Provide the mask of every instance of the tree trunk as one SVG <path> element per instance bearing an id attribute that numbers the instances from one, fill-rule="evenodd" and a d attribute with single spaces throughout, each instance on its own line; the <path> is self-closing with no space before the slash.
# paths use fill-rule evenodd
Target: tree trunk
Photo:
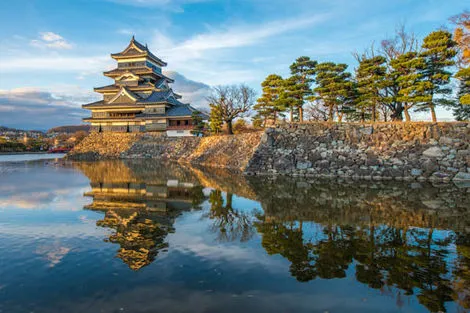
<path id="1" fill-rule="evenodd" d="M 342 121 L 342 120 L 344 113 L 343 112 L 339 112 L 339 109 L 337 113 L 338 117 L 338 123 L 341 123 Z"/>
<path id="2" fill-rule="evenodd" d="M 404 109 L 402 104 L 400 102 L 393 111 L 392 109 L 392 112 L 391 117 L 390 115 L 392 121 L 398 122 L 399 121 L 403 121 L 403 113 Z"/>
<path id="3" fill-rule="evenodd" d="M 277 118 L 277 113 L 278 112 L 274 111 L 273 116 L 273 126 L 277 125 L 276 124 Z"/>
<path id="4" fill-rule="evenodd" d="M 406 107 L 404 108 L 405 120 L 406 122 L 410 122 L 411 120 L 411 119 L 408 109 L 410 108 Z"/>
<path id="5" fill-rule="evenodd" d="M 333 122 L 334 116 L 334 107 L 335 106 L 331 105 L 329 106 L 328 119 L 329 122 Z"/>
<path id="6" fill-rule="evenodd" d="M 435 106 L 432 104 L 431 103 L 430 107 L 432 119 L 432 122 L 437 122 L 437 119 L 435 110 Z"/>
<path id="7" fill-rule="evenodd" d="M 303 108 L 301 105 L 298 109 L 299 119 L 300 123 L 304 122 L 303 121 Z"/>
<path id="8" fill-rule="evenodd" d="M 290 113 L 290 121 L 292 124 L 293 120 L 293 108 L 291 108 Z"/>
<path id="9" fill-rule="evenodd" d="M 227 130 L 229 135 L 233 135 L 232 120 L 228 120 L 230 121 L 226 121 L 227 125 Z"/>

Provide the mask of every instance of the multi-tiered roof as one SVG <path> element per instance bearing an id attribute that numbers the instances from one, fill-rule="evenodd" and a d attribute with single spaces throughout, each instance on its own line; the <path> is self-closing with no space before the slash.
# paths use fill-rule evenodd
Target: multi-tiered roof
<path id="1" fill-rule="evenodd" d="M 169 85 L 175 81 L 162 73 L 162 68 L 168 64 L 149 51 L 147 45 L 144 46 L 132 37 L 130 43 L 122 52 L 111 54 L 111 57 L 118 62 L 117 68 L 104 72 L 104 75 L 115 80 L 113 84 L 102 87 L 94 88 L 94 91 L 103 95 L 103 100 L 83 105 L 83 108 L 90 109 L 104 109 L 121 108 L 125 107 L 129 110 L 134 109 L 137 114 L 135 118 L 158 116 L 190 116 L 195 109 L 190 106 L 179 101 L 181 96 L 175 93 Z M 166 109 L 153 111 L 147 109 L 153 105 L 164 105 Z M 86 119 L 88 122 L 92 119 Z"/>

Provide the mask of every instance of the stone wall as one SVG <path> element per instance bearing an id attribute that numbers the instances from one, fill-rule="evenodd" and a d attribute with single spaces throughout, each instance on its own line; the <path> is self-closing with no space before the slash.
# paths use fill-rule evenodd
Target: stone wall
<path id="1" fill-rule="evenodd" d="M 261 143 L 246 168 L 246 174 L 273 174 L 321 177 L 339 177 L 381 180 L 412 180 L 449 181 L 470 180 L 470 123 L 454 123 L 394 123 L 362 124 L 331 124 L 325 123 L 303 124 L 289 124 L 267 129 L 261 139 Z"/>
<path id="2" fill-rule="evenodd" d="M 268 129 L 264 132 L 250 133 L 231 136 L 195 137 L 184 137 L 176 138 L 157 133 L 136 134 L 128 133 L 92 133 L 70 153 L 69 158 L 76 159 L 149 158 L 193 164 L 241 170 L 254 175 L 289 175 L 319 177 L 338 177 L 373 180 L 464 181 L 470 180 L 470 123 L 454 122 L 456 123 L 412 123 L 336 124 L 320 123 L 288 124 Z"/>
<path id="3" fill-rule="evenodd" d="M 142 137 L 142 134 L 131 133 L 97 132 L 91 132 L 88 136 L 69 153 L 67 157 L 71 159 L 78 160 L 116 159 L 120 158 L 122 153 L 130 149 L 132 145 Z"/>
<path id="4" fill-rule="evenodd" d="M 240 170 L 244 170 L 260 142 L 262 131 L 231 136 L 193 137 L 168 137 L 164 134 L 158 133 L 133 134 L 127 133 L 92 133 L 70 152 L 67 158 L 75 160 L 90 160 L 113 159 L 119 158 L 124 159 L 131 159 L 148 158 L 185 163 Z"/>

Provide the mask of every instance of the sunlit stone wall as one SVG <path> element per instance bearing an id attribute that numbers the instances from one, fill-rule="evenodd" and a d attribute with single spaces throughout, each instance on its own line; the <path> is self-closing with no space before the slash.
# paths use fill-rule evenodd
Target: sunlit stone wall
<path id="1" fill-rule="evenodd" d="M 379 180 L 395 179 L 400 180 L 461 181 L 470 180 L 470 124 L 463 122 L 453 123 L 408 123 L 342 124 L 317 123 L 311 124 L 289 124 L 267 129 L 261 140 L 261 143 L 246 168 L 247 174 L 275 174 L 328 177 L 344 177 Z"/>

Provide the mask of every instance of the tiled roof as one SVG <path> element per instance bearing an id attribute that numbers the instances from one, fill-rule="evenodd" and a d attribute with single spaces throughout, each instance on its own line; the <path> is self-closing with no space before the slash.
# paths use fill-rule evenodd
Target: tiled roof
<path id="1" fill-rule="evenodd" d="M 173 95 L 174 95 L 171 89 L 167 89 L 169 90 L 159 91 L 154 91 L 145 99 L 138 101 L 141 103 L 152 103 L 163 102 L 167 102 L 174 105 L 181 105 L 182 103 L 177 100 Z"/>
<path id="2" fill-rule="evenodd" d="M 166 113 L 166 116 L 170 117 L 179 116 L 191 116 L 194 111 L 198 111 L 190 105 L 188 104 L 183 104 L 179 105 L 176 105 L 168 109 Z M 201 114 L 203 118 L 208 118 L 208 116 L 200 111 L 200 116 Z"/>
<path id="3" fill-rule="evenodd" d="M 156 56 L 151 52 L 150 51 L 146 45 L 145 46 L 136 40 L 135 40 L 134 36 L 133 36 L 130 43 L 129 44 L 123 52 L 112 54 L 112 56 L 120 57 L 121 56 L 128 56 L 143 55 L 147 55 L 152 58 L 163 66 L 167 65 L 168 64 Z M 141 50 L 145 52 L 143 53 L 142 53 L 134 49 L 129 49 L 127 52 L 126 50 L 133 44 Z"/>
<path id="4" fill-rule="evenodd" d="M 165 117 L 184 117 L 191 116 L 194 111 L 198 111 L 196 109 L 192 107 L 188 104 L 178 104 L 180 105 L 175 105 L 170 108 L 166 110 L 165 114 L 161 114 L 151 113 L 152 114 L 145 113 L 141 113 L 136 115 L 136 117 L 143 118 L 147 118 L 154 117 L 158 118 Z M 201 116 L 206 119 L 208 118 L 207 114 L 205 114 L 201 112 Z"/>
<path id="5" fill-rule="evenodd" d="M 106 103 L 102 100 L 101 100 L 99 101 L 98 101 L 82 105 L 83 108 L 90 108 L 109 107 L 137 107 L 142 108 L 144 107 L 138 104 L 124 103 L 112 103 L 110 104 Z"/>
<path id="6" fill-rule="evenodd" d="M 101 100 L 99 101 L 98 101 L 82 105 L 83 108 L 90 107 L 95 107 L 103 104 L 104 102 L 105 101 Z"/>
<path id="7" fill-rule="evenodd" d="M 142 67 L 140 68 L 126 69 L 122 69 L 116 68 L 112 70 L 104 72 L 105 75 L 118 75 L 123 74 L 128 72 L 136 74 L 147 74 L 154 73 L 161 77 L 163 75 L 153 71 L 153 69 L 146 67 Z"/>
<path id="8" fill-rule="evenodd" d="M 114 84 L 110 85 L 94 88 L 95 91 L 113 91 L 118 90 L 122 87 L 121 86 Z M 154 86 L 148 83 L 144 83 L 137 86 L 126 86 L 128 89 L 132 91 L 133 89 L 146 88 L 153 88 Z"/>

